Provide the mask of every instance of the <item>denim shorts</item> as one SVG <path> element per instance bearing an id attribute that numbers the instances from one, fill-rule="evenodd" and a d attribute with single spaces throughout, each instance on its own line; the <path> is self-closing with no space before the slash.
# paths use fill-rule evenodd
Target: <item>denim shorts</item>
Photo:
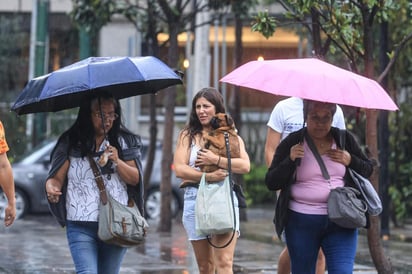
<path id="1" fill-rule="evenodd" d="M 207 235 L 197 235 L 195 227 L 195 209 L 196 199 L 198 188 L 189 186 L 185 187 L 183 212 L 182 219 L 183 225 L 190 241 L 197 240 L 202 240 L 207 238 Z M 235 193 L 233 191 L 234 203 L 235 207 L 236 227 L 236 231 L 240 234 L 239 225 L 239 214 L 238 201 Z"/>

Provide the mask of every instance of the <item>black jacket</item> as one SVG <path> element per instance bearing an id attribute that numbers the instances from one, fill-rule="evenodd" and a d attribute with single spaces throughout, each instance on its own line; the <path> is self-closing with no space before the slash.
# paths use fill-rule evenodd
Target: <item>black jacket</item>
<path id="1" fill-rule="evenodd" d="M 124 161 L 134 160 L 139 171 L 139 180 L 138 185 L 134 186 L 128 184 L 127 187 L 128 196 L 134 200 L 143 216 L 144 216 L 144 192 L 141 157 L 141 150 L 142 144 L 139 136 L 128 134 L 122 134 L 122 138 L 124 138 L 126 145 L 127 143 L 128 148 L 122 150 L 121 154 Z M 46 180 L 53 176 L 69 157 L 69 155 L 76 157 L 80 157 L 80 151 L 72 150 L 69 153 L 68 149 L 69 145 L 68 138 L 60 138 L 51 155 L 51 167 L 48 176 Z M 58 203 L 49 203 L 49 208 L 52 214 L 60 225 L 63 227 L 66 225 L 66 201 L 67 177 L 62 189 L 62 194 Z"/>
<path id="2" fill-rule="evenodd" d="M 305 134 L 306 128 L 302 128 L 301 130 L 289 134 L 278 146 L 270 167 L 269 168 L 266 174 L 265 183 L 268 189 L 274 191 L 281 190 L 277 203 L 274 221 L 279 238 L 287 222 L 287 215 L 290 197 L 290 190 L 291 186 L 295 181 L 295 173 L 297 165 L 296 161 L 292 161 L 290 158 L 290 150 L 293 145 L 302 142 Z M 348 166 L 363 176 L 367 178 L 373 173 L 373 164 L 364 153 L 352 134 L 347 131 L 344 131 L 345 137 L 345 150 L 351 154 L 351 164 Z M 331 132 L 337 146 L 341 148 L 341 137 L 339 128 L 332 127 Z M 356 187 L 347 171 L 344 177 L 345 185 L 355 187 Z"/>

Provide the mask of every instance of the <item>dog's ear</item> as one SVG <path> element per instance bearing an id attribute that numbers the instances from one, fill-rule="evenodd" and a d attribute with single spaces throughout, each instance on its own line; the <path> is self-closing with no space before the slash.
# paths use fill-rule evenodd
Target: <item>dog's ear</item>
<path id="1" fill-rule="evenodd" d="M 234 122 L 231 116 L 226 114 L 225 117 L 227 125 L 228 126 L 233 126 Z"/>
<path id="2" fill-rule="evenodd" d="M 216 129 L 220 127 L 219 123 L 219 119 L 218 116 L 214 116 L 214 118 L 213 116 L 210 122 L 211 127 L 214 129 Z"/>

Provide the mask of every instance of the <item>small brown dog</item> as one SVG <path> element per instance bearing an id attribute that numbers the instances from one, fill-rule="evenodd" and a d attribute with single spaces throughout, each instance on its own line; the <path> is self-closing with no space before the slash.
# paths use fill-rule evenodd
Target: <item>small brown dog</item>
<path id="1" fill-rule="evenodd" d="M 240 158 L 240 149 L 238 137 L 237 132 L 235 128 L 233 119 L 228 115 L 224 113 L 217 113 L 212 119 L 210 123 L 213 129 L 212 131 L 203 134 L 204 146 L 207 149 L 222 157 L 227 157 L 227 153 L 225 141 L 224 132 L 228 133 L 231 158 Z M 218 169 L 218 165 L 206 165 L 201 167 L 202 172 L 212 172 Z"/>

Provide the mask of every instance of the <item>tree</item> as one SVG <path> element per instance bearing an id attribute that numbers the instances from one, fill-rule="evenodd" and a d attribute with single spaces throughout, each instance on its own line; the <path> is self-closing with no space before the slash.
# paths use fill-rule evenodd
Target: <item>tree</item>
<path id="1" fill-rule="evenodd" d="M 387 27 L 387 33 L 389 44 L 392 43 L 399 46 L 394 51 L 386 55 L 390 63 L 394 59 L 398 60 L 390 71 L 387 83 L 390 88 L 402 92 L 397 94 L 399 98 L 400 109 L 396 114 L 389 117 L 390 127 L 392 133 L 389 139 L 389 150 L 391 153 L 387 156 L 390 160 L 388 168 L 389 172 L 389 179 L 382 181 L 383 191 L 387 191 L 390 197 L 391 207 L 389 212 L 383 212 L 382 217 L 382 230 L 386 229 L 384 221 L 388 222 L 390 216 L 395 226 L 402 225 L 405 218 L 410 216 L 412 205 L 410 197 L 412 192 L 410 169 L 412 158 L 410 143 L 406 136 L 409 136 L 409 128 L 411 128 L 410 111 L 410 99 L 407 92 L 410 87 L 411 63 L 411 47 L 407 47 L 407 41 L 409 41 L 411 34 L 411 10 L 410 1 L 406 0 L 401 0 L 397 2 L 399 7 L 396 13 L 391 13 L 388 21 L 391 22 Z"/>
<path id="2" fill-rule="evenodd" d="M 233 60 L 234 67 L 239 67 L 242 63 L 243 48 L 242 39 L 243 22 L 246 17 L 247 19 L 250 8 L 251 7 L 257 4 L 257 0 L 248 0 L 246 1 L 232 1 L 231 5 L 232 11 L 234 14 L 235 36 L 235 47 L 234 51 Z M 229 111 L 233 117 L 236 127 L 239 131 L 240 134 L 242 126 L 241 113 L 241 105 L 239 93 L 240 87 L 236 86 L 232 88 L 233 90 L 230 97 Z M 236 174 L 234 175 L 236 183 L 243 185 L 243 176 Z M 242 209 L 240 212 L 240 218 L 243 222 L 247 220 L 246 212 Z"/>
<path id="3" fill-rule="evenodd" d="M 396 11 L 399 7 L 394 1 L 362 0 L 334 1 L 313 1 L 279 0 L 278 2 L 287 10 L 286 15 L 290 18 L 306 27 L 311 35 L 314 48 L 314 54 L 322 59 L 328 54 L 334 54 L 338 52 L 344 56 L 350 69 L 355 72 L 360 72 L 370 78 L 375 78 L 375 72 L 374 55 L 376 42 L 375 35 L 378 22 L 386 21 L 390 13 Z M 368 230 L 368 240 L 370 252 L 376 268 L 379 273 L 393 273 L 393 269 L 388 259 L 384 254 L 380 238 L 380 232 L 379 217 L 375 216 L 369 218 L 371 224 Z M 371 158 L 379 163 L 378 157 L 377 134 L 378 110 L 365 110 L 366 116 L 365 141 Z M 378 177 L 380 171 L 377 165 L 371 179 L 375 189 L 379 190 Z M 392 58 L 378 79 L 381 80 L 388 72 L 396 58 Z"/>

